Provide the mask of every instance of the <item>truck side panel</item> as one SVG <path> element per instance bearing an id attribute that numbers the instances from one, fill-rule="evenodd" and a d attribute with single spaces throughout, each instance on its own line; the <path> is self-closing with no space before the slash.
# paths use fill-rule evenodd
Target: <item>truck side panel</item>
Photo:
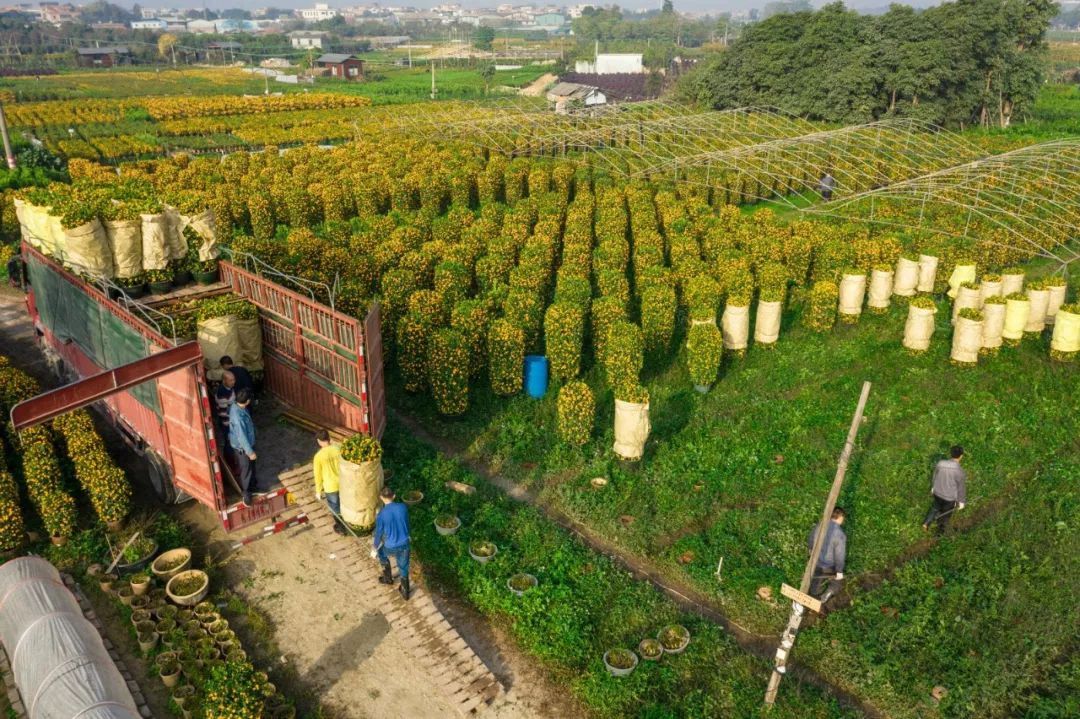
<path id="1" fill-rule="evenodd" d="M 171 373 L 160 378 L 158 384 L 164 419 L 164 430 L 168 438 L 174 483 L 177 487 L 208 507 L 219 508 L 225 505 L 220 483 L 207 483 L 208 463 L 214 464 L 214 472 L 218 472 L 215 441 L 204 421 L 204 413 L 209 414 L 210 410 L 200 367 Z"/>

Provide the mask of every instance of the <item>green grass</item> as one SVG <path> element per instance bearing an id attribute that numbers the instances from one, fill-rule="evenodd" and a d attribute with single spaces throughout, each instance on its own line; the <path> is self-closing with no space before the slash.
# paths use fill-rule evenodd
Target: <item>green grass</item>
<path id="1" fill-rule="evenodd" d="M 647 583 L 639 582 L 603 556 L 586 548 L 530 507 L 514 502 L 454 461 L 437 454 L 392 420 L 384 438 L 384 462 L 393 469 L 398 493 L 417 488 L 424 492 L 424 501 L 410 509 L 412 545 L 428 579 L 461 594 L 491 619 L 505 625 L 522 648 L 550 674 L 556 685 L 565 687 L 596 717 L 762 717 L 761 702 L 769 670 L 768 663 L 746 654 L 715 625 L 683 613 Z M 629 678 L 609 677 L 601 660 L 605 651 L 617 647 L 636 649 L 640 639 L 655 636 L 662 626 L 677 621 L 691 630 L 692 642 L 684 654 L 641 663 Z M 855 716 L 821 692 L 790 678 L 780 703 L 766 716 L 802 718 Z M 500 551 L 492 561 L 482 565 L 469 558 L 468 542 L 481 539 L 495 542 Z M 505 582 L 517 572 L 529 572 L 538 578 L 538 586 L 519 598 L 512 595 Z M 462 526 L 456 535 L 444 537 L 435 532 L 434 518 L 446 512 L 459 516 Z M 473 496 L 454 492 L 443 486 L 451 480 L 475 485 L 478 491 Z"/>
<path id="2" fill-rule="evenodd" d="M 970 369 L 950 366 L 948 308 L 942 306 L 931 352 L 912 358 L 900 345 L 906 308 L 898 305 L 886 316 L 864 316 L 858 327 L 840 326 L 824 337 L 804 330 L 789 311 L 776 349 L 751 347 L 745 359 L 727 359 L 721 380 L 707 396 L 694 393 L 681 359 L 646 373 L 653 429 L 642 465 L 627 470 L 611 458 L 613 403 L 596 370 L 586 375 L 600 406 L 595 438 L 581 450 L 561 444 L 554 433 L 554 387 L 541 402 L 519 397 L 501 402 L 479 388 L 468 413 L 458 421 L 439 421 L 426 399 L 395 394 L 393 398 L 432 430 L 460 444 L 508 478 L 529 485 L 547 501 L 630 552 L 655 562 L 665 572 L 720 602 L 736 620 L 762 632 L 777 631 L 785 613 L 756 600 L 755 589 L 797 579 L 805 560 L 805 534 L 818 517 L 863 379 L 875 383 L 840 503 L 850 509 L 850 573 L 857 575 L 886 568 L 921 538 L 919 525 L 928 495 L 931 464 L 954 442 L 967 446 L 973 510 L 1026 477 L 1031 466 L 1052 456 L 1077 434 L 1080 396 L 1065 389 L 1075 386 L 1075 368 L 1051 362 L 1045 342 L 1030 341 Z M 593 476 L 608 476 L 609 486 L 598 493 L 588 483 Z M 722 584 L 713 575 L 721 556 L 725 560 Z M 689 551 L 694 559 L 684 564 L 677 560 Z"/>
<path id="3" fill-rule="evenodd" d="M 372 99 L 373 104 L 385 104 L 419 102 L 430 99 L 431 87 L 431 73 L 429 64 L 416 63 L 414 67 L 373 68 L 368 73 L 369 79 L 362 83 L 357 83 L 326 78 L 318 79 L 315 86 L 319 90 L 361 95 Z M 503 94 L 501 87 L 522 87 L 532 82 L 550 69 L 542 66 L 526 66 L 517 70 L 497 71 L 489 86 L 489 92 L 485 94 L 485 84 L 478 71 L 473 69 L 440 69 L 436 62 L 435 75 L 438 99 L 483 99 L 491 95 Z"/>
<path id="4" fill-rule="evenodd" d="M 1080 468 L 1075 443 L 1068 456 L 1047 463 L 1017 490 L 1001 512 L 969 532 L 946 536 L 927 557 L 904 566 L 893 580 L 862 596 L 848 609 L 811 628 L 800 642 L 799 657 L 810 661 L 832 681 L 869 699 L 890 717 L 962 717 L 1077 716 L 1076 665 L 1063 667 L 1065 682 L 1071 675 L 1072 687 L 1056 686 L 1052 666 L 1080 641 L 1080 630 L 1076 623 L 1076 580 L 1080 573 L 1080 486 L 1076 481 Z M 950 692 L 935 712 L 929 691 L 939 684 Z"/>

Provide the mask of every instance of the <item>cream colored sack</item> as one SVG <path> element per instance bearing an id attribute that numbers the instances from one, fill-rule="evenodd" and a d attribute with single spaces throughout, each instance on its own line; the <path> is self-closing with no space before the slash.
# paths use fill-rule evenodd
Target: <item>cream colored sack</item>
<path id="1" fill-rule="evenodd" d="M 1080 314 L 1074 314 L 1069 312 L 1059 311 L 1056 320 L 1051 341 L 1051 349 L 1062 353 L 1075 353 L 1080 351 Z"/>
<path id="2" fill-rule="evenodd" d="M 1045 289 L 1032 289 L 1028 288 L 1027 294 L 1030 304 L 1030 309 L 1027 322 L 1024 328 L 1024 332 L 1041 332 L 1045 329 L 1046 321 L 1046 315 L 1049 303 L 1049 291 Z"/>
<path id="3" fill-rule="evenodd" d="M 1047 288 L 1049 293 L 1048 304 L 1046 314 L 1046 321 L 1050 324 L 1054 323 L 1060 307 L 1065 303 L 1067 287 L 1064 285 L 1059 286 L 1052 286 Z"/>
<path id="4" fill-rule="evenodd" d="M 360 529 L 368 529 L 374 525 L 381 502 L 379 495 L 384 483 L 383 468 L 379 459 L 357 464 L 342 459 L 339 464 L 339 495 L 342 519 L 349 524 Z"/>
<path id="5" fill-rule="evenodd" d="M 972 264 L 964 264 L 955 266 L 948 282 L 950 288 L 948 292 L 949 297 L 955 299 L 962 284 L 967 283 L 974 283 L 976 276 L 976 266 Z"/>
<path id="6" fill-rule="evenodd" d="M 239 363 L 250 371 L 263 371 L 263 341 L 260 324 L 257 318 L 250 319 L 238 319 L 236 324 L 239 342 L 241 347 Z"/>
<path id="7" fill-rule="evenodd" d="M 756 342 L 763 344 L 771 344 L 777 342 L 779 335 L 781 323 L 783 303 L 778 301 L 771 302 L 767 301 L 759 301 L 757 307 L 754 338 Z"/>
<path id="8" fill-rule="evenodd" d="M 926 255 L 920 255 L 919 260 L 919 278 L 917 288 L 919 292 L 933 292 L 936 279 L 937 266 L 939 261 L 937 257 Z"/>
<path id="9" fill-rule="evenodd" d="M 220 381 L 222 373 L 219 363 L 221 357 L 227 355 L 234 357 L 243 356 L 238 331 L 238 320 L 233 314 L 197 322 L 197 340 L 203 353 L 208 378 L 214 381 Z"/>
<path id="10" fill-rule="evenodd" d="M 1012 294 L 1018 293 L 1023 291 L 1024 279 L 1025 275 L 1021 273 L 1019 274 L 1006 274 L 1002 275 L 1002 287 L 1001 296 L 1006 297 Z"/>
<path id="11" fill-rule="evenodd" d="M 894 279 L 893 294 L 900 296 L 911 296 L 915 295 L 919 279 L 919 263 L 902 257 L 898 259 Z"/>
<path id="12" fill-rule="evenodd" d="M 141 222 L 132 220 L 116 220 L 104 222 L 106 233 L 113 257 L 114 271 L 115 276 L 119 278 L 130 278 L 142 272 L 142 247 Z"/>
<path id="13" fill-rule="evenodd" d="M 187 254 L 187 244 L 183 234 L 184 224 L 178 211 L 170 207 L 166 207 L 163 213 L 166 219 L 166 255 L 168 260 L 183 260 Z"/>
<path id="14" fill-rule="evenodd" d="M 31 227 L 32 215 L 31 205 L 19 198 L 13 198 L 13 203 L 17 220 L 19 221 L 21 239 L 35 248 L 40 249 L 40 242 L 39 238 Z"/>
<path id="15" fill-rule="evenodd" d="M 982 299 L 981 292 L 978 288 L 960 287 L 952 308 L 952 323 L 955 324 L 960 310 L 966 308 L 977 309 L 981 309 L 982 305 Z"/>
<path id="16" fill-rule="evenodd" d="M 649 403 L 633 403 L 615 399 L 614 436 L 613 450 L 620 458 L 633 460 L 640 459 L 643 455 L 644 447 L 651 429 L 649 418 Z"/>
<path id="17" fill-rule="evenodd" d="M 112 254 L 107 235 L 99 220 L 96 218 L 80 226 L 64 230 L 65 261 L 78 271 L 109 278 L 113 277 L 114 267 Z"/>
<path id="18" fill-rule="evenodd" d="M 982 346 L 983 324 L 982 320 L 974 320 L 963 317 L 958 317 L 955 324 L 951 356 L 954 361 L 967 364 L 978 363 L 979 351 Z"/>
<path id="19" fill-rule="evenodd" d="M 991 303 L 984 305 L 983 312 L 982 347 L 986 349 L 996 349 L 1002 345 L 1002 333 L 1004 328 L 1006 313 L 1006 304 Z"/>
<path id="20" fill-rule="evenodd" d="M 1027 323 L 1030 310 L 1030 303 L 1027 299 L 1021 300 L 1010 299 L 1006 301 L 1006 312 L 1002 336 L 1006 339 L 1013 340 L 1022 340 L 1024 329 Z"/>
<path id="21" fill-rule="evenodd" d="M 198 252 L 198 261 L 206 261 L 217 259 L 219 253 L 217 241 L 215 217 L 212 210 L 208 209 L 198 214 L 189 216 L 180 215 L 181 230 L 189 227 L 200 237 L 201 241 Z"/>
<path id="22" fill-rule="evenodd" d="M 909 311 L 905 326 L 903 344 L 905 348 L 916 351 L 926 351 L 929 347 L 931 338 L 935 329 L 935 318 L 936 308 L 925 308 L 909 305 Z"/>
<path id="23" fill-rule="evenodd" d="M 871 276 L 868 304 L 869 308 L 882 309 L 886 309 L 890 306 L 891 295 L 893 284 L 893 272 L 886 270 L 873 270 Z"/>
<path id="24" fill-rule="evenodd" d="M 737 307 L 729 304 L 725 306 L 721 320 L 721 325 L 724 348 L 731 350 L 743 350 L 747 348 L 749 333 L 749 307 Z"/>
<path id="25" fill-rule="evenodd" d="M 144 270 L 161 270 L 166 269 L 169 258 L 167 245 L 168 221 L 164 213 L 141 215 L 142 254 Z"/>
<path id="26" fill-rule="evenodd" d="M 981 283 L 979 289 L 982 302 L 985 303 L 986 299 L 992 296 L 996 296 L 999 297 L 1004 296 L 1002 292 L 1003 283 L 1000 281 L 989 281 L 984 279 Z"/>
<path id="27" fill-rule="evenodd" d="M 843 274 L 839 289 L 839 314 L 858 317 L 861 313 L 866 287 L 866 276 L 861 274 Z"/>

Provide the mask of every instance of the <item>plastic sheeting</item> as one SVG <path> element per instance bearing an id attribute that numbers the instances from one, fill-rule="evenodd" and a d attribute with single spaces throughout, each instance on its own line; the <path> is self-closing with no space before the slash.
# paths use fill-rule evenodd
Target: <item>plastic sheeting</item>
<path id="1" fill-rule="evenodd" d="M 10 660 L 16 684 L 31 719 L 139 719 L 140 714 L 125 681 L 110 657 L 95 627 L 85 619 L 75 598 L 64 585 L 57 570 L 45 560 L 35 557 L 20 557 L 0 566 L 0 637 Z"/>

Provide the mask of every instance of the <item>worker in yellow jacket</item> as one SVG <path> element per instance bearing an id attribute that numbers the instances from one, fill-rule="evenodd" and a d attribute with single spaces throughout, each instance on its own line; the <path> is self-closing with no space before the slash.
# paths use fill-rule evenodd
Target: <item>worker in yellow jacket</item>
<path id="1" fill-rule="evenodd" d="M 316 434 L 316 440 L 320 448 L 316 453 L 313 460 L 313 467 L 316 499 L 321 500 L 325 497 L 325 501 L 335 516 L 334 531 L 340 534 L 346 534 L 341 522 L 339 469 L 341 457 L 339 445 L 331 442 L 327 429 L 320 429 Z"/>

